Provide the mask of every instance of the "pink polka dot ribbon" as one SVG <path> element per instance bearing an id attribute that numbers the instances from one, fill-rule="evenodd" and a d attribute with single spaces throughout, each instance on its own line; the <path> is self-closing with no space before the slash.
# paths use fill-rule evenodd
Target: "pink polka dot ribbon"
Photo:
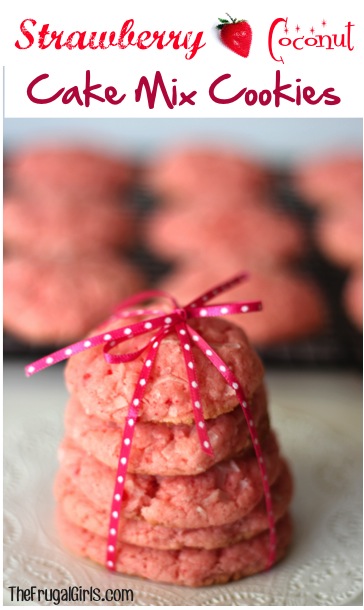
<path id="1" fill-rule="evenodd" d="M 107 545 L 106 566 L 111 570 L 115 569 L 117 558 L 117 537 L 127 471 L 134 431 L 138 415 L 158 351 L 159 345 L 169 333 L 176 333 L 182 349 L 189 384 L 194 420 L 201 448 L 208 455 L 213 456 L 213 450 L 206 429 L 193 351 L 193 347 L 198 348 L 222 376 L 227 384 L 234 390 L 245 417 L 260 472 L 269 526 L 269 553 L 267 569 L 274 563 L 276 555 L 276 540 L 275 521 L 267 469 L 251 410 L 243 389 L 234 374 L 228 366 L 198 332 L 187 323 L 187 319 L 221 316 L 242 313 L 247 313 L 261 310 L 261 302 L 257 301 L 212 304 L 208 305 L 208 301 L 248 278 L 245 272 L 235 276 L 228 281 L 213 288 L 196 299 L 185 307 L 180 307 L 175 299 L 165 291 L 152 290 L 133 296 L 119 305 L 110 320 L 123 319 L 126 324 L 119 328 L 101 333 L 72 344 L 36 361 L 25 367 L 26 376 L 30 376 L 71 356 L 103 344 L 104 357 L 109 364 L 127 363 L 140 357 L 146 352 L 125 421 L 111 506 Z M 144 346 L 135 351 L 121 354 L 112 353 L 113 348 L 129 339 L 153 333 Z M 160 297 L 167 298 L 171 305 L 171 311 L 167 313 L 163 310 L 152 308 L 129 309 L 148 300 Z M 127 319 L 143 316 L 143 320 L 127 325 Z"/>

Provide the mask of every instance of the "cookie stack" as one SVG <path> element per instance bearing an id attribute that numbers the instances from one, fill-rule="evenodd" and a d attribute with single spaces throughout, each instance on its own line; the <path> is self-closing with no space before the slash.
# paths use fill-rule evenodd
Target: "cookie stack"
<path id="1" fill-rule="evenodd" d="M 8 163 L 6 176 L 7 188 L 4 200 L 4 327 L 8 332 L 33 346 L 69 342 L 83 335 L 106 317 L 112 307 L 124 298 L 143 287 L 144 279 L 138 270 L 122 254 L 135 242 L 136 224 L 132 210 L 128 203 L 127 191 L 132 178 L 132 167 L 125 161 L 85 149 L 54 146 L 46 146 L 17 153 Z"/>
<path id="2" fill-rule="evenodd" d="M 202 451 L 193 417 L 189 384 L 181 345 L 177 333 L 173 330 L 161 341 L 140 409 L 130 456 L 118 536 L 116 571 L 163 582 L 194 586 L 228 582 L 264 570 L 269 558 L 269 533 L 262 478 L 242 408 L 238 403 L 235 392 L 195 344 L 192 349 L 207 431 L 214 453 L 212 457 Z M 66 434 L 60 449 L 60 467 L 55 484 L 58 525 L 61 539 L 73 552 L 105 565 L 110 512 L 122 436 L 129 405 L 143 365 L 143 356 L 126 364 L 110 365 L 105 361 L 101 345 L 73 356 L 66 367 L 66 382 L 71 395 L 66 412 Z M 224 319 L 194 319 L 191 324 L 215 350 L 233 372 L 244 389 L 252 411 L 251 426 L 255 428 L 265 462 L 270 485 L 277 532 L 277 560 L 284 556 L 291 539 L 291 524 L 288 510 L 292 494 L 292 479 L 286 462 L 281 456 L 276 438 L 270 427 L 262 365 L 241 328 Z M 146 340 L 145 335 L 128 341 L 128 351 L 135 352 Z M 96 333 L 109 331 L 120 326 L 120 321 L 103 325 Z"/>
<path id="3" fill-rule="evenodd" d="M 282 342 L 297 340 L 321 331 L 326 323 L 327 311 L 321 291 L 300 266 L 308 247 L 305 227 L 295 218 L 280 207 L 272 196 L 272 178 L 267 170 L 255 162 L 235 153 L 212 148 L 172 150 L 149 168 L 145 178 L 157 197 L 158 206 L 145 225 L 145 238 L 151 250 L 174 265 L 170 274 L 162 280 L 159 287 L 174 294 L 181 304 L 187 302 L 200 292 L 242 269 L 250 269 L 252 278 L 247 294 L 245 286 L 234 289 L 234 299 L 243 300 L 255 292 L 263 297 L 265 315 L 244 321 L 243 327 L 256 347 L 263 348 Z"/>

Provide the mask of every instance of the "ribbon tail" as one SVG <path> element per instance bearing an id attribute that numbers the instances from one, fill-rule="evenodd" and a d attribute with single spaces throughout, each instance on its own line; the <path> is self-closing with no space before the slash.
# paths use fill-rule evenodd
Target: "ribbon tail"
<path id="1" fill-rule="evenodd" d="M 235 392 L 245 417 L 261 476 L 264 496 L 269 527 L 269 555 L 267 565 L 267 570 L 274 563 L 276 556 L 276 536 L 275 523 L 272 500 L 267 470 L 261 446 L 248 401 L 242 388 L 239 382 L 228 366 L 196 330 L 186 324 L 189 333 L 195 343 L 224 378 L 226 382 Z"/>
<path id="2" fill-rule="evenodd" d="M 213 451 L 206 429 L 206 424 L 204 419 L 198 381 L 196 375 L 196 366 L 191 347 L 192 347 L 186 323 L 182 322 L 176 325 L 176 330 L 181 346 L 185 362 L 190 388 L 195 424 L 201 447 L 204 452 L 210 456 L 213 456 Z"/>
<path id="3" fill-rule="evenodd" d="M 118 462 L 110 513 L 107 547 L 106 565 L 111 571 L 115 570 L 116 560 L 117 539 L 120 516 L 125 486 L 125 482 L 134 432 L 138 416 L 140 406 L 142 401 L 157 353 L 161 338 L 164 334 L 164 331 L 154 338 L 146 357 L 129 407 L 125 422 Z"/>

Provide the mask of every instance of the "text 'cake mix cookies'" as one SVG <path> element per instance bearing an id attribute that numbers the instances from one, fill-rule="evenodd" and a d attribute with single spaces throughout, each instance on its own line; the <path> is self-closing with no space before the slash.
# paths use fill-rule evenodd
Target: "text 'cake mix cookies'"
<path id="1" fill-rule="evenodd" d="M 229 582 L 267 569 L 286 554 L 293 533 L 289 509 L 292 496 L 292 478 L 287 463 L 281 454 L 277 439 L 270 427 L 262 364 L 242 329 L 226 319 L 207 316 L 243 310 L 259 316 L 259 302 L 230 303 L 220 307 L 207 305 L 212 293 L 189 308 L 171 310 L 119 310 L 117 318 L 106 322 L 87 338 L 27 367 L 27 373 L 31 374 L 74 353 L 66 368 L 67 385 L 72 394 L 66 412 L 66 433 L 59 450 L 60 467 L 54 485 L 59 533 L 63 543 L 75 553 L 105 565 L 116 571 L 168 583 L 195 586 Z M 229 284 L 242 281 L 240 275 Z"/>

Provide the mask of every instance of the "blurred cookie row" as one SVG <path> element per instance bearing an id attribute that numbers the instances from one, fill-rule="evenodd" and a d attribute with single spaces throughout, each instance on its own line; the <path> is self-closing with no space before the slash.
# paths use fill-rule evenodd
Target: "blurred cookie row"
<path id="1" fill-rule="evenodd" d="M 285 202 L 277 199 L 274 173 L 253 159 L 227 149 L 202 147 L 177 148 L 138 166 L 129 160 L 82 148 L 63 148 L 56 145 L 15 153 L 6 164 L 6 190 L 4 200 L 4 327 L 8 332 L 31 345 L 63 344 L 77 339 L 110 314 L 117 303 L 147 286 L 146 276 L 152 276 L 152 286 L 170 291 L 183 304 L 241 270 L 250 270 L 250 280 L 227 295 L 227 300 L 262 300 L 264 313 L 235 316 L 233 320 L 244 328 L 255 345 L 264 348 L 323 334 L 331 324 L 330 313 L 319 283 L 307 272 L 312 246 L 312 234 L 322 245 L 322 250 L 333 262 L 350 270 L 344 299 L 353 323 L 362 324 L 362 244 L 360 215 L 362 211 L 362 161 L 358 158 L 307 164 L 292 170 L 295 189 L 304 201 L 320 210 L 312 230 L 294 210 L 290 213 Z M 144 192 L 155 202 L 142 215 L 135 193 Z M 165 262 L 170 271 L 167 275 L 153 274 L 155 260 Z M 331 227 L 332 237 L 325 240 L 322 235 L 329 232 Z"/>
<path id="2" fill-rule="evenodd" d="M 6 166 L 6 192 L 4 198 L 4 329 L 30 345 L 59 344 L 76 340 L 105 318 L 118 303 L 145 285 L 144 272 L 129 261 L 126 254 L 137 238 L 137 220 L 129 200 L 129 191 L 133 182 L 133 167 L 129 162 L 97 152 L 73 148 L 55 146 L 30 150 L 13 156 Z"/>
<path id="3" fill-rule="evenodd" d="M 145 239 L 151 250 L 173 262 L 174 268 L 170 275 L 159 284 L 160 288 L 170 291 L 182 302 L 188 302 L 206 290 L 243 269 L 250 270 L 251 276 L 247 283 L 231 291 L 227 298 L 241 301 L 259 299 L 263 300 L 263 312 L 248 315 L 234 316 L 234 322 L 242 326 L 256 346 L 264 348 L 280 342 L 297 340 L 324 330 L 329 318 L 324 298 L 318 286 L 300 267 L 309 247 L 306 228 L 299 220 L 280 207 L 273 197 L 272 178 L 266 169 L 249 159 L 219 150 L 172 150 L 148 171 L 146 178 L 148 187 L 153 190 L 159 202 L 155 212 L 148 217 L 144 226 Z"/>
<path id="4" fill-rule="evenodd" d="M 316 210 L 317 216 L 314 228 L 314 236 L 317 246 L 328 260 L 347 271 L 348 275 L 342 294 L 342 302 L 348 316 L 358 329 L 362 330 L 363 326 L 363 161 L 357 156 L 347 156 L 340 157 L 330 157 L 316 160 L 298 168 L 293 174 L 293 178 L 296 190 L 303 197 L 306 204 Z"/>

